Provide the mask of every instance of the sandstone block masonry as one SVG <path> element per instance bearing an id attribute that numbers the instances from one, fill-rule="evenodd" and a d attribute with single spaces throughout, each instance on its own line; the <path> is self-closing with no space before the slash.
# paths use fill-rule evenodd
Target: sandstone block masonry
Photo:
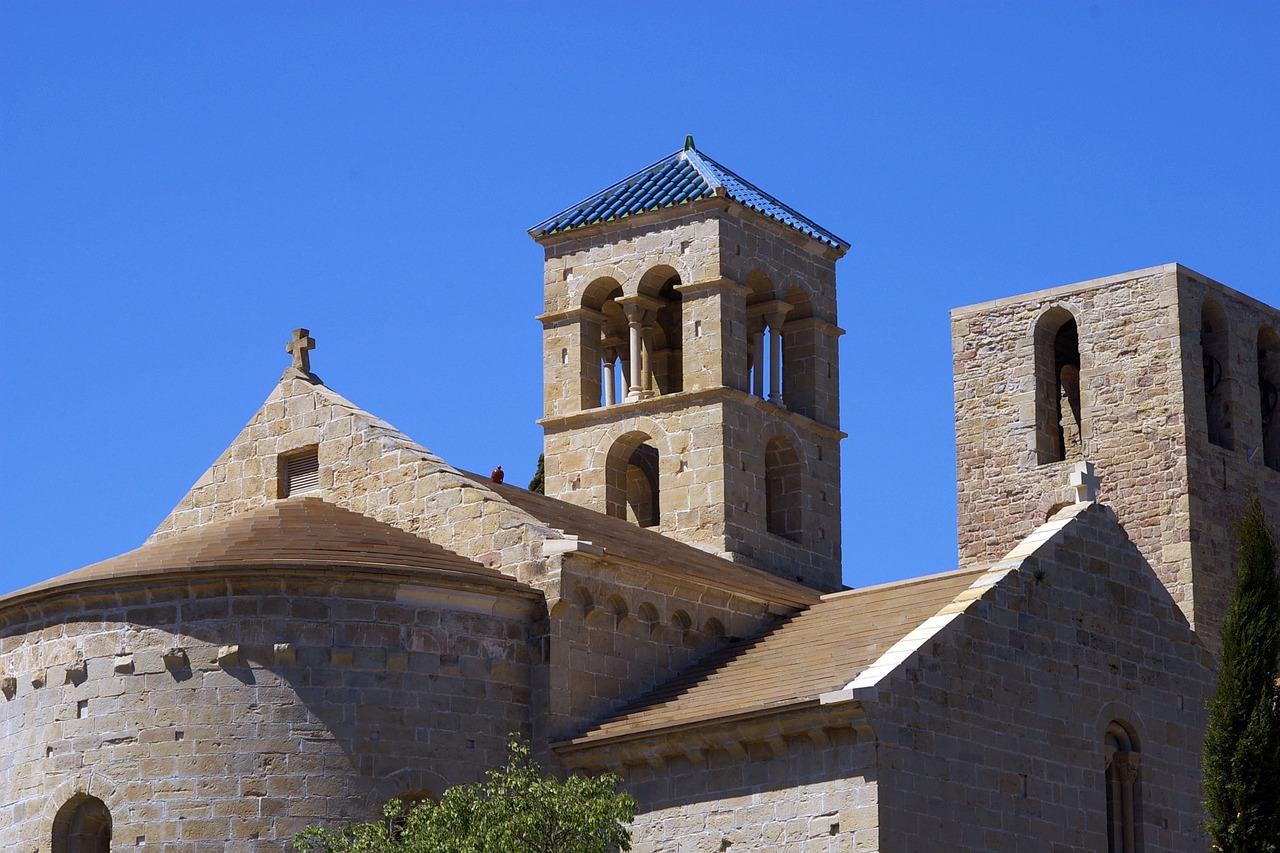
<path id="1" fill-rule="evenodd" d="M 527 628 L 539 605 L 533 596 L 465 595 L 346 572 L 317 570 L 212 578 L 172 573 L 169 579 L 145 578 L 118 582 L 111 588 L 10 602 L 0 616 L 0 671 L 16 682 L 0 702 L 0 846 L 13 853 L 48 853 L 58 809 L 78 797 L 97 797 L 112 816 L 112 848 L 169 853 L 287 851 L 293 834 L 320 820 L 368 819 L 391 797 L 471 782 L 503 760 L 508 732 L 529 732 L 532 654 Z"/>
<path id="2" fill-rule="evenodd" d="M 842 252 L 725 199 L 712 200 L 538 238 L 545 247 L 544 380 L 547 494 L 642 524 L 705 550 L 826 590 L 840 588 L 839 389 L 834 266 Z"/>
<path id="3" fill-rule="evenodd" d="M 952 311 L 957 446 L 959 547 L 962 566 L 991 561 L 1069 500 L 1068 469 L 1085 457 L 1096 463 L 1101 482 L 1100 499 L 1111 506 L 1209 648 L 1216 649 L 1234 574 L 1230 524 L 1250 489 L 1262 497 L 1271 518 L 1280 517 L 1280 416 L 1274 399 L 1280 378 L 1280 311 L 1175 264 L 966 307 Z"/>

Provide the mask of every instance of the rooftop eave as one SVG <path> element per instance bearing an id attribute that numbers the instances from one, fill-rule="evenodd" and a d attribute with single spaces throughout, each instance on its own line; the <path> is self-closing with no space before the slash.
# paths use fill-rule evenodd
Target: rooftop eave
<path id="1" fill-rule="evenodd" d="M 660 764 L 671 758 L 687 757 L 694 752 L 709 750 L 744 750 L 747 743 L 772 742 L 787 734 L 806 734 L 817 740 L 825 740 L 828 731 L 851 727 L 860 737 L 874 738 L 875 734 L 868 721 L 863 703 L 858 700 L 825 704 L 816 697 L 798 697 L 788 703 L 745 709 L 741 712 L 606 735 L 590 734 L 552 744 L 552 749 L 569 768 L 616 768 L 637 763 Z"/>

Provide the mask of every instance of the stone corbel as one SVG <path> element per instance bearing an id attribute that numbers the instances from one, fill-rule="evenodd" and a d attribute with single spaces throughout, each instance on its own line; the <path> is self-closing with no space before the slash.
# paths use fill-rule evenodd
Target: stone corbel
<path id="1" fill-rule="evenodd" d="M 65 684 L 79 684 L 87 679 L 87 660 L 81 659 L 65 666 Z"/>

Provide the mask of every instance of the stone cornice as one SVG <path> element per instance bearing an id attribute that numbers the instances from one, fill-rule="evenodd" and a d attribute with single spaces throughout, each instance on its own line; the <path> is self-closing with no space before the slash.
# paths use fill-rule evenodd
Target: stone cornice
<path id="1" fill-rule="evenodd" d="M 216 565 L 123 571 L 101 576 L 59 583 L 57 578 L 0 597 L 0 624 L 15 611 L 23 609 L 37 610 L 60 599 L 73 600 L 78 596 L 107 594 L 122 602 L 135 596 L 141 601 L 152 603 L 161 598 L 160 589 L 215 584 L 225 586 L 232 595 L 231 586 L 238 581 L 250 583 L 317 581 L 336 586 L 343 583 L 360 582 L 400 586 L 397 596 L 407 591 L 416 603 L 433 603 L 454 609 L 512 615 L 524 613 L 544 601 L 542 593 L 506 576 L 492 583 L 423 569 L 381 569 L 284 563 L 273 563 L 269 565 Z"/>
<path id="2" fill-rule="evenodd" d="M 750 288 L 730 278 L 723 277 L 677 285 L 674 289 L 684 297 L 700 296 L 702 291 L 709 291 L 715 289 L 728 291 L 745 295 L 751 293 Z"/>
<path id="3" fill-rule="evenodd" d="M 874 738 L 875 734 L 867 721 L 862 703 L 856 700 L 835 704 L 822 704 L 815 698 L 805 698 L 788 705 L 751 709 L 735 714 L 713 716 L 703 720 L 646 729 L 605 737 L 584 736 L 552 744 L 552 749 L 569 769 L 618 770 L 629 764 L 661 765 L 673 758 L 693 758 L 713 750 L 725 750 L 746 757 L 746 744 L 767 743 L 780 750 L 785 736 L 807 736 L 823 747 L 829 740 L 828 731 L 852 728 L 859 738 Z"/>
<path id="4" fill-rule="evenodd" d="M 670 579 L 684 585 L 694 585 L 725 592 L 744 598 L 764 603 L 773 615 L 780 615 L 817 604 L 821 599 L 821 593 L 809 587 L 783 580 L 755 567 L 726 560 L 726 573 L 711 578 L 692 573 L 692 568 L 678 563 L 654 562 L 618 555 L 603 547 L 586 543 L 587 548 L 566 549 L 558 553 L 572 553 L 584 562 L 579 565 L 564 563 L 566 569 L 584 571 L 589 575 L 598 570 L 598 566 L 623 567 Z M 735 569 L 748 577 L 732 578 L 727 575 Z"/>
<path id="5" fill-rule="evenodd" d="M 693 391 L 683 391 L 640 400 L 619 403 L 613 406 L 595 408 L 564 415 L 545 417 L 537 421 L 548 433 L 623 420 L 627 416 L 638 416 L 717 401 L 717 398 L 766 409 L 769 413 L 787 418 L 795 428 L 812 430 L 825 436 L 839 440 L 848 436 L 840 429 L 823 424 L 805 416 L 778 407 L 749 393 L 723 386 Z"/>
<path id="6" fill-rule="evenodd" d="M 578 307 L 562 311 L 554 312 L 547 312 L 536 316 L 535 319 L 541 322 L 545 328 L 552 328 L 582 319 L 591 320 L 602 323 L 607 322 L 607 316 L 602 312 L 584 307 Z"/>
<path id="7" fill-rule="evenodd" d="M 812 328 L 820 330 L 837 337 L 843 336 L 846 332 L 841 327 L 816 317 L 808 317 L 785 321 L 782 326 L 782 331 L 784 335 L 790 330 L 794 330 Z"/>

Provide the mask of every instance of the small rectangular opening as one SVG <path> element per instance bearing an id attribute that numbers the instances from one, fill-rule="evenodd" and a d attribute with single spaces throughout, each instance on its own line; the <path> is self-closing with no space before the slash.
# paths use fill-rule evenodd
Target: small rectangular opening
<path id="1" fill-rule="evenodd" d="M 284 498 L 300 493 L 320 489 L 319 476 L 318 447 L 313 446 L 280 457 L 279 466 L 279 479 L 278 496 Z"/>

